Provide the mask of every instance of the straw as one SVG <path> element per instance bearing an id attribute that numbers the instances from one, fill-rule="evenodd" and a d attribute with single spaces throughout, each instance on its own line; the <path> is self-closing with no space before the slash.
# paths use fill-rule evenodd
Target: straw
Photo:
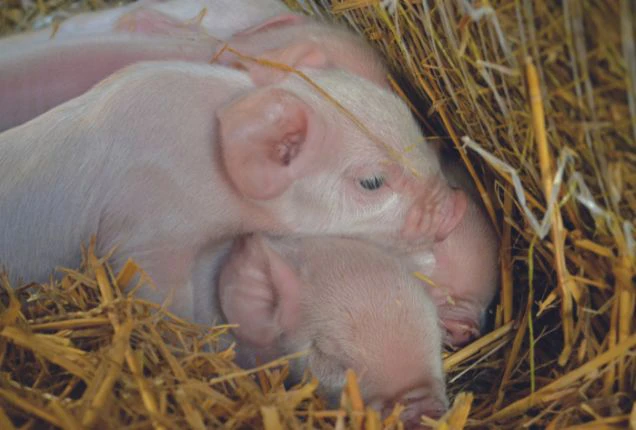
<path id="1" fill-rule="evenodd" d="M 541 0 L 502 1 L 285 0 L 297 10 L 339 21 L 364 35 L 382 52 L 393 73 L 390 83 L 423 123 L 427 140 L 435 141 L 464 164 L 500 237 L 500 293 L 489 314 L 489 325 L 483 337 L 445 356 L 444 364 L 453 408 L 441 419 L 423 421 L 438 428 L 636 428 L 636 331 L 636 239 L 633 232 L 636 215 L 636 6 L 628 0 L 600 2 Z M 94 256 L 89 245 L 81 270 L 62 269 L 63 279 L 50 285 L 26 285 L 13 290 L 5 277 L 0 278 L 0 427 L 81 428 L 88 423 L 101 428 L 343 428 L 399 428 L 400 405 L 385 419 L 363 403 L 355 375 L 349 373 L 339 410 L 327 410 L 314 378 L 287 389 L 282 383 L 292 356 L 245 371 L 233 363 L 233 349 L 220 349 L 218 340 L 228 327 L 209 328 L 196 326 L 169 315 L 163 307 L 136 299 L 133 281 L 143 271 L 131 260 L 115 274 L 101 256 Z M 62 21 L 68 14 L 118 3 L 94 0 L 6 0 L 0 6 L 0 35 Z M 193 23 L 214 10 L 193 16 Z M 266 66 L 281 67 L 245 56 Z"/>

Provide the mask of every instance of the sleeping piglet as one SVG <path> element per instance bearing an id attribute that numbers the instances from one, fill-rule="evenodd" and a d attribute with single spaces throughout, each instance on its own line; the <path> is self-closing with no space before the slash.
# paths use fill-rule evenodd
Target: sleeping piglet
<path id="1" fill-rule="evenodd" d="M 3 50 L 9 53 L 0 59 L 0 95 L 4 102 L 0 106 L 10 110 L 0 116 L 0 129 L 24 121 L 49 108 L 87 90 L 91 85 L 115 70 L 140 59 L 158 59 L 173 58 L 196 62 L 208 61 L 220 49 L 217 41 L 206 37 L 230 38 L 230 45 L 244 53 L 261 56 L 295 66 L 310 65 L 317 67 L 343 67 L 382 85 L 386 84 L 386 72 L 381 61 L 369 46 L 356 36 L 342 29 L 289 13 L 278 1 L 252 0 L 192 0 L 166 1 L 145 0 L 110 10 L 73 16 L 62 24 L 52 40 L 50 30 L 29 33 L 0 41 Z M 496 242 L 486 217 L 477 204 L 478 195 L 473 201 L 468 220 L 462 221 L 462 229 L 436 245 L 435 257 L 427 244 L 424 251 L 414 251 L 419 263 L 412 269 L 432 276 L 439 288 L 433 290 L 450 335 L 447 340 L 454 345 L 463 344 L 478 333 L 485 309 L 494 292 L 495 282 Z M 252 77 L 269 80 L 277 72 L 252 65 Z M 238 61 L 228 52 L 220 57 L 222 63 L 229 64 Z M 199 21 L 193 19 L 204 7 L 208 13 Z M 470 187 L 470 179 L 457 184 L 464 190 Z M 446 292 L 452 296 L 456 306 L 448 302 Z M 445 172 L 452 171 L 451 165 L 443 167 Z M 439 263 L 431 264 L 437 258 Z"/>
<path id="2" fill-rule="evenodd" d="M 240 326 L 232 331 L 236 340 L 237 362 L 244 367 L 299 351 L 307 351 L 307 355 L 290 362 L 290 377 L 297 382 L 307 368 L 320 382 L 320 388 L 332 406 L 337 405 L 345 380 L 345 371 L 349 368 L 356 371 L 364 401 L 386 414 L 397 401 L 408 407 L 401 417 L 409 426 L 417 424 L 422 414 L 438 417 L 446 410 L 447 404 L 441 358 L 441 335 L 435 307 L 426 291 L 399 260 L 366 241 L 341 238 L 316 237 L 297 239 L 270 239 L 257 234 L 237 239 L 218 276 L 218 296 L 212 312 L 220 312 L 223 320 Z"/>
<path id="3" fill-rule="evenodd" d="M 445 175 L 452 186 L 459 187 L 467 193 L 468 201 L 466 213 L 458 225 L 446 238 L 421 252 L 412 252 L 404 258 L 413 262 L 411 269 L 422 273 L 430 278 L 434 286 L 427 285 L 437 307 L 441 323 L 445 330 L 445 343 L 454 346 L 462 346 L 479 336 L 484 330 L 486 311 L 496 292 L 498 276 L 498 238 L 478 195 L 476 188 L 459 162 L 443 157 L 442 166 Z"/>
<path id="4" fill-rule="evenodd" d="M 128 30 L 158 33 L 159 32 L 177 35 L 182 31 L 189 32 L 203 30 L 218 38 L 227 39 L 238 31 L 251 27 L 271 18 L 291 13 L 289 8 L 280 0 L 139 0 L 129 3 L 95 11 L 79 13 L 66 18 L 55 27 L 46 27 L 17 37 L 16 41 L 29 39 L 28 43 L 54 40 L 73 39 L 98 34 L 105 35 L 124 27 Z"/>
<path id="5" fill-rule="evenodd" d="M 190 291 L 208 286 L 185 287 L 191 280 L 191 270 L 201 251 L 249 231 L 285 234 L 340 234 L 366 238 L 398 249 L 444 239 L 455 227 L 465 211 L 465 200 L 449 186 L 430 147 L 408 152 L 408 161 L 420 174 L 415 175 L 393 156 L 420 139 L 420 132 L 407 107 L 397 96 L 361 78 L 339 70 L 305 70 L 312 80 L 332 96 L 330 101 L 294 74 L 271 85 L 255 86 L 248 71 L 209 65 L 177 62 L 139 63 L 116 73 L 85 94 L 55 108 L 25 124 L 0 133 L 0 264 L 5 264 L 13 280 L 46 281 L 51 269 L 61 264 L 71 268 L 79 263 L 79 246 L 96 233 L 101 256 L 116 246 L 113 261 L 118 268 L 131 256 L 155 279 L 162 293 L 177 292 L 173 310 L 190 315 L 194 300 Z M 357 124 L 334 105 L 333 99 L 359 120 Z"/>
<path id="6" fill-rule="evenodd" d="M 226 46 L 244 53 L 295 67 L 342 68 L 387 87 L 386 70 L 380 58 L 363 39 L 347 30 L 292 13 L 278 1 L 268 0 L 145 0 L 109 10 L 76 15 L 61 23 L 57 31 L 45 29 L 0 39 L 0 120 L 0 131 L 23 123 L 52 108 L 85 92 L 98 82 L 123 67 L 144 60 L 178 60 L 203 63 L 214 61 L 224 65 L 234 65 L 242 63 Z M 251 65 L 254 80 L 271 82 L 275 74 L 282 78 L 282 72 Z M 201 19 L 196 19 L 201 11 L 208 11 Z"/>

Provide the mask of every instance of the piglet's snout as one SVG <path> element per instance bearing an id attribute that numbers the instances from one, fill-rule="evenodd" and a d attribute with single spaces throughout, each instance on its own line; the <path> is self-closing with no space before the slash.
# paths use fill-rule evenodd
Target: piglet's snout
<path id="1" fill-rule="evenodd" d="M 437 242 L 442 241 L 455 229 L 462 219 L 466 211 L 467 205 L 467 199 L 465 195 L 462 191 L 452 189 L 446 186 L 444 186 L 432 193 L 428 193 L 418 198 L 408 211 L 402 231 L 402 238 L 408 241 L 433 240 Z"/>

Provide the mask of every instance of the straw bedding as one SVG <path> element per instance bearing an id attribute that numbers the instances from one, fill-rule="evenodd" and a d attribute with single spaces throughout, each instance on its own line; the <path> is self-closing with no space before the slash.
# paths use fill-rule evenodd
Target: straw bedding
<path id="1" fill-rule="evenodd" d="M 501 238 L 501 289 L 491 313 L 489 334 L 461 350 L 448 352 L 445 361 L 453 407 L 437 428 L 636 428 L 635 240 L 633 226 L 636 209 L 636 6 L 630 0 L 498 1 L 387 0 L 287 1 L 289 5 L 314 14 L 343 21 L 365 36 L 384 53 L 394 72 L 396 90 L 403 94 L 421 120 L 428 138 L 461 159 L 474 179 Z M 286 373 L 284 360 L 246 373 L 232 363 L 232 350 L 221 350 L 216 339 L 227 327 L 201 328 L 172 317 L 157 306 L 134 299 L 123 291 L 138 268 L 132 262 L 117 275 L 89 249 L 80 271 L 69 271 L 62 282 L 48 286 L 29 285 L 13 290 L 2 280 L 0 328 L 0 428 L 42 428 L 46 425 L 68 428 L 196 428 L 225 426 L 232 428 L 398 428 L 394 415 L 383 422 L 361 402 L 353 374 L 349 376 L 340 411 L 327 411 L 315 393 L 316 382 L 308 377 L 301 385 L 286 390 L 282 383 Z M 29 28 L 35 19 L 73 4 L 85 8 L 103 7 L 110 2 L 49 0 L 25 2 L 6 0 L 0 7 L 0 35 Z"/>

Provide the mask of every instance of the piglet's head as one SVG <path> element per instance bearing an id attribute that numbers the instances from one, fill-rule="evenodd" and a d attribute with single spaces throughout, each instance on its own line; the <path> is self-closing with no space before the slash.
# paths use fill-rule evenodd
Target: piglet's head
<path id="1" fill-rule="evenodd" d="M 332 405 L 337 404 L 345 381 L 345 371 L 350 368 L 357 373 L 364 400 L 387 415 L 397 401 L 407 406 L 404 418 L 409 422 L 417 422 L 422 414 L 439 417 L 447 408 L 441 358 L 441 332 L 438 326 L 436 309 L 426 292 L 395 259 L 388 258 L 371 243 L 350 239 L 313 238 L 279 241 L 254 236 L 238 240 L 220 275 L 219 294 L 221 308 L 229 323 L 240 324 L 235 332 L 239 362 L 246 366 L 299 351 L 308 351 L 307 355 L 290 363 L 292 379 L 299 380 L 306 368 L 319 380 L 322 391 Z"/>
<path id="2" fill-rule="evenodd" d="M 290 75 L 279 83 L 258 88 L 225 106 L 218 114 L 222 156 L 227 175 L 237 192 L 265 208 L 289 231 L 301 234 L 340 234 L 360 236 L 386 243 L 405 243 L 440 240 L 446 237 L 462 218 L 466 203 L 463 193 L 453 190 L 442 175 L 436 152 L 423 141 L 421 133 L 406 105 L 396 96 L 366 80 L 339 70 L 306 70 L 307 75 L 321 88 L 328 92 L 328 98 L 299 77 Z"/>

